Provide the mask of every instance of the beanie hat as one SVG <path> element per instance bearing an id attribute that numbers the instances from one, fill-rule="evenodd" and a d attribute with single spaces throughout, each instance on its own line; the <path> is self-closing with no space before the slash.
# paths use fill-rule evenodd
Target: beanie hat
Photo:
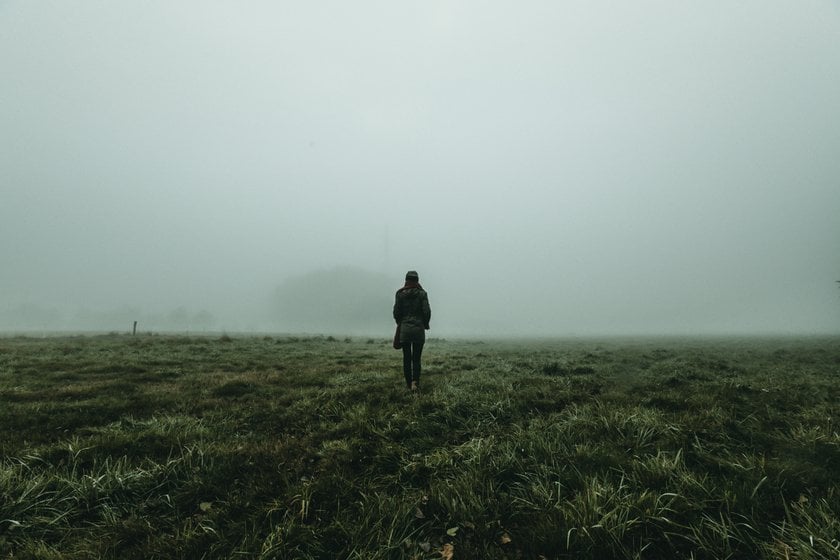
<path id="1" fill-rule="evenodd" d="M 419 276 L 417 272 L 413 270 L 411 270 L 406 273 L 406 280 L 412 279 L 414 280 L 418 280 Z"/>

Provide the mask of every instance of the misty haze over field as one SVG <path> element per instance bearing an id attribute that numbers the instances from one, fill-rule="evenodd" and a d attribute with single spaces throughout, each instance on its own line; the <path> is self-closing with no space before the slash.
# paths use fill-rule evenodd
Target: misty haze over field
<path id="1" fill-rule="evenodd" d="M 0 7 L 0 330 L 59 329 L 127 330 L 135 319 L 142 329 L 370 333 L 390 334 L 393 296 L 408 269 L 418 269 L 433 309 L 431 336 L 692 333 L 840 333 L 840 74 L 840 3 L 833 1 L 671 2 L 667 1 L 377 2 L 3 1 Z"/>

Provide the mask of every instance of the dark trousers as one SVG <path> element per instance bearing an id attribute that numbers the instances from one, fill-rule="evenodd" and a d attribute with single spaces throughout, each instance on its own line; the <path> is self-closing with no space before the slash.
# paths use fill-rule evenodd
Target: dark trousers
<path id="1" fill-rule="evenodd" d="M 424 342 L 411 342 L 407 341 L 402 344 L 403 358 L 403 370 L 407 386 L 410 386 L 413 381 L 419 384 L 421 372 L 421 359 Z"/>

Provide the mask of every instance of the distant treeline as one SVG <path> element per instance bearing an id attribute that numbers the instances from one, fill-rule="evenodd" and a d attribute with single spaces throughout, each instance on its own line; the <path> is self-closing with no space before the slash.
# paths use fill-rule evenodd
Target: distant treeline
<path id="1" fill-rule="evenodd" d="M 336 267 L 287 278 L 270 294 L 266 294 L 265 304 L 256 310 L 245 306 L 220 317 L 206 310 L 195 310 L 182 306 L 169 310 L 145 310 L 137 306 L 125 306 L 107 309 L 94 309 L 89 307 L 63 308 L 41 303 L 27 303 L 0 307 L 0 331 L 49 331 L 78 330 L 127 332 L 132 330 L 134 321 L 138 321 L 138 331 L 188 331 L 197 332 L 221 329 L 267 330 L 274 329 L 284 332 L 366 334 L 388 332 L 391 327 L 391 309 L 394 293 L 400 284 L 400 279 L 354 267 Z"/>
<path id="2" fill-rule="evenodd" d="M 394 293 L 399 286 L 392 277 L 355 267 L 338 267 L 330 269 L 315 271 L 288 279 L 277 288 L 274 295 L 274 306 L 277 325 L 281 330 L 301 332 L 338 332 L 347 333 L 387 331 L 391 323 L 391 309 Z"/>
<path id="3" fill-rule="evenodd" d="M 40 330 L 52 331 L 65 330 L 129 331 L 137 320 L 139 330 L 192 331 L 212 330 L 217 324 L 216 318 L 206 310 L 193 311 L 181 306 L 166 312 L 145 312 L 133 307 L 99 310 L 80 308 L 72 311 L 31 303 L 5 307 L 0 313 L 0 329 L 9 331 Z"/>

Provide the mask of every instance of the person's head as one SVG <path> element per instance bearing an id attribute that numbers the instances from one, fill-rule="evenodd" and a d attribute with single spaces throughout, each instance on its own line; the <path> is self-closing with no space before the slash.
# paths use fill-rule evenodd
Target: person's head
<path id="1" fill-rule="evenodd" d="M 417 282 L 419 281 L 419 276 L 417 272 L 413 270 L 411 270 L 406 273 L 405 279 L 406 281 Z"/>

